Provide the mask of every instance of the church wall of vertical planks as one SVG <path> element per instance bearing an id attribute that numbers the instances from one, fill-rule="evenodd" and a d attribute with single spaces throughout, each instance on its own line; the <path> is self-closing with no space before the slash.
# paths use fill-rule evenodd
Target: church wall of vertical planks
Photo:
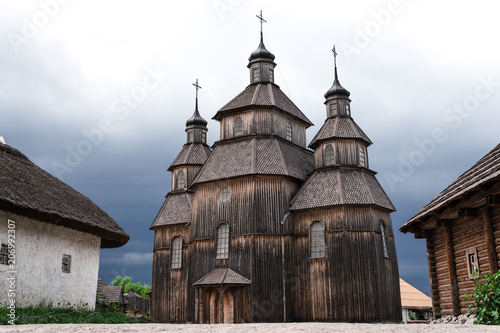
<path id="1" fill-rule="evenodd" d="M 220 122 L 220 138 L 211 148 L 206 143 L 207 123 L 201 116 L 198 107 L 198 81 L 194 84 L 196 88 L 195 114 L 186 122 L 187 142 L 168 170 L 172 173 L 172 188 L 151 227 L 155 232 L 152 288 L 152 315 L 156 322 L 231 323 L 257 322 L 324 321 L 374 322 L 379 321 L 401 321 L 398 265 L 390 213 L 395 209 L 369 167 L 367 147 L 372 143 L 351 117 L 349 92 L 340 85 L 335 64 L 334 83 L 325 95 L 326 121 L 307 147 L 305 130 L 313 124 L 274 82 L 275 56 L 264 47 L 262 33 L 258 48 L 249 57 L 250 83 L 244 90 L 218 110 L 213 119 Z"/>

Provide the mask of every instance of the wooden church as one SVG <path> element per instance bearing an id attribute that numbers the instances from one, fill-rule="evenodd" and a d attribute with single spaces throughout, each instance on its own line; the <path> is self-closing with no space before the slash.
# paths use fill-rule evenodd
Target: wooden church
<path id="1" fill-rule="evenodd" d="M 172 175 L 172 188 L 151 227 L 155 231 L 153 268 L 152 317 L 158 322 L 232 323 L 306 321 L 341 321 L 358 322 L 401 321 L 401 305 L 397 258 L 390 214 L 395 209 L 369 167 L 367 147 L 372 143 L 351 117 L 349 92 L 339 84 L 336 65 L 333 86 L 325 93 L 326 121 L 306 148 L 306 129 L 313 124 L 274 82 L 275 56 L 265 48 L 261 32 L 260 45 L 249 57 L 250 84 L 239 94 L 218 110 L 213 119 L 220 122 L 220 139 L 210 147 L 206 144 L 207 122 L 199 114 L 197 97 L 193 116 L 186 121 L 187 142 L 169 168 Z"/>

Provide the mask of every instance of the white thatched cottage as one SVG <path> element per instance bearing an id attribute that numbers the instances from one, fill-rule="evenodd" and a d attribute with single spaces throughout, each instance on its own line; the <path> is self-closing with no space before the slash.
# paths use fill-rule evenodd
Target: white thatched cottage
<path id="1" fill-rule="evenodd" d="M 40 168 L 19 151 L 0 142 L 0 303 L 9 303 L 14 300 L 16 305 L 36 304 L 45 301 L 63 305 L 88 304 L 92 309 L 95 305 L 100 248 L 110 248 L 119 247 L 127 243 L 129 236 L 116 222 L 89 199 L 61 181 Z"/>

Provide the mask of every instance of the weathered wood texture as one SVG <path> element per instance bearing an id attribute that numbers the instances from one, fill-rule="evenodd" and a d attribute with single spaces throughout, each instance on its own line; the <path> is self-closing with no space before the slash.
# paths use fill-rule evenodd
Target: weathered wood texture
<path id="1" fill-rule="evenodd" d="M 368 207 L 349 207 L 345 206 L 297 213 L 293 218 L 292 241 L 289 264 L 287 270 L 290 274 L 290 286 L 291 298 L 295 300 L 291 305 L 291 320 L 303 321 L 320 320 L 347 321 L 354 322 L 388 320 L 400 321 L 401 311 L 397 259 L 392 227 L 389 213 Z M 326 258 L 311 259 L 310 252 L 309 229 L 312 221 L 321 221 L 325 224 Z M 380 220 L 386 223 L 386 236 L 389 258 L 384 257 L 382 237 L 380 227 Z"/>
<path id="2" fill-rule="evenodd" d="M 253 110 L 249 110 L 239 113 L 235 113 L 226 116 L 221 120 L 220 133 L 221 140 L 226 139 L 235 138 L 234 129 L 235 119 L 239 116 L 242 120 L 242 136 L 254 134 L 275 135 L 287 139 L 287 128 L 286 124 L 290 123 L 292 130 L 292 138 L 291 142 L 296 144 L 302 147 L 306 147 L 306 129 L 304 125 L 286 114 L 278 111 L 277 110 L 273 111 L 269 109 L 257 109 Z"/>
<path id="3" fill-rule="evenodd" d="M 324 152 L 326 145 L 331 144 L 334 149 L 335 159 L 335 165 L 354 166 L 360 166 L 360 157 L 359 150 L 362 146 L 364 150 L 365 163 L 365 167 L 368 167 L 368 156 L 366 147 L 366 143 L 357 142 L 352 140 L 343 140 L 335 139 L 337 140 L 326 141 L 322 142 L 320 147 L 316 149 L 314 155 L 315 161 L 315 165 L 318 167 L 325 166 L 324 162 L 325 160 L 324 156 L 325 152 Z"/>
<path id="4" fill-rule="evenodd" d="M 437 289 L 438 285 L 438 281 L 436 263 L 436 258 L 434 242 L 434 238 L 427 238 L 427 252 L 428 262 L 429 276 L 431 288 L 431 295 L 433 311 L 433 318 L 440 318 L 441 316 L 440 301 L 439 296 L 439 292 Z"/>

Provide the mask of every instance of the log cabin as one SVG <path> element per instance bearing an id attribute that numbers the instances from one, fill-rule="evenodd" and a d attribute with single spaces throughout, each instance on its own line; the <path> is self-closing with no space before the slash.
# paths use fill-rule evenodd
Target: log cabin
<path id="1" fill-rule="evenodd" d="M 372 143 L 351 117 L 349 92 L 340 85 L 335 65 L 334 83 L 325 95 L 326 121 L 306 148 L 306 129 L 313 124 L 274 82 L 275 57 L 264 45 L 261 31 L 259 47 L 249 56 L 250 84 L 239 94 L 219 109 L 213 118 L 220 123 L 220 138 L 211 148 L 206 144 L 207 122 L 200 115 L 197 96 L 193 116 L 186 121 L 187 141 L 169 168 L 172 175 L 172 188 L 151 227 L 155 232 L 151 304 L 151 314 L 156 322 L 226 323 L 312 321 L 341 321 L 358 322 L 401 321 L 401 306 L 398 267 L 390 212 L 396 210 L 369 168 L 367 147 Z"/>
<path id="2" fill-rule="evenodd" d="M 433 317 L 438 318 L 445 316 L 456 316 L 470 312 L 468 306 L 473 300 L 465 300 L 465 293 L 473 291 L 474 283 L 474 272 L 479 275 L 497 272 L 500 262 L 500 144 L 493 149 L 468 170 L 460 176 L 435 198 L 418 212 L 399 229 L 405 233 L 413 233 L 415 238 L 426 239 L 429 274 L 433 312 Z"/>

